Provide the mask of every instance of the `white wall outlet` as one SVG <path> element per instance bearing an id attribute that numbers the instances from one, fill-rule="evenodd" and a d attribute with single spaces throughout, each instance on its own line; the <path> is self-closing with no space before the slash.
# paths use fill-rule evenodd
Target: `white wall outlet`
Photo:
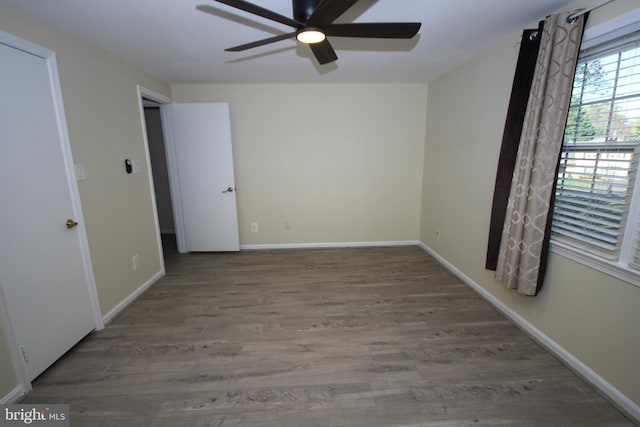
<path id="1" fill-rule="evenodd" d="M 284 226 L 284 230 L 290 230 L 291 228 L 289 221 L 285 221 Z"/>
<path id="2" fill-rule="evenodd" d="M 256 222 L 252 222 L 251 225 L 251 232 L 258 232 L 258 223 Z"/>
<path id="3" fill-rule="evenodd" d="M 132 266 L 134 271 L 136 271 L 138 269 L 139 265 L 139 259 L 138 254 L 137 254 L 132 257 Z"/>

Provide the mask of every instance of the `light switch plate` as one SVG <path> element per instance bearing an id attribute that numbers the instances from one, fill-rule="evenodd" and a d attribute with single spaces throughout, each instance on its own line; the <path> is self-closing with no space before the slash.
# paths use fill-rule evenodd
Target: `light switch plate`
<path id="1" fill-rule="evenodd" d="M 132 160 L 132 172 L 136 174 L 141 172 L 141 162 L 138 160 Z"/>
<path id="2" fill-rule="evenodd" d="M 75 169 L 76 179 L 78 181 L 82 181 L 86 180 L 86 178 L 83 164 L 76 164 L 74 165 Z"/>

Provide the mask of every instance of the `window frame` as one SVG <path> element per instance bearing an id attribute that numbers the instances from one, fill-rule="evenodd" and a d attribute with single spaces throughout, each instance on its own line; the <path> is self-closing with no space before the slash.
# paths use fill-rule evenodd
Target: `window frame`
<path id="1" fill-rule="evenodd" d="M 640 270 L 636 270 L 619 261 L 608 260 L 597 255 L 589 253 L 579 248 L 555 239 L 552 237 L 550 243 L 550 251 L 634 285 L 640 287 Z M 581 51 L 608 42 L 625 35 L 640 30 L 640 8 L 585 30 L 582 42 Z M 628 216 L 634 219 L 628 221 L 624 235 L 621 252 L 619 259 L 626 259 L 626 251 L 630 245 L 630 241 L 634 239 L 640 225 L 639 217 L 640 213 L 640 176 L 637 176 L 632 195 L 632 201 Z"/>

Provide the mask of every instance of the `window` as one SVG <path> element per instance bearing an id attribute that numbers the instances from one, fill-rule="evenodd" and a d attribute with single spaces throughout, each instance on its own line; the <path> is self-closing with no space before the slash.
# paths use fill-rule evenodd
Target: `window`
<path id="1" fill-rule="evenodd" d="M 638 176 L 640 153 L 640 31 L 584 50 L 578 62 L 558 173 L 552 229 L 553 242 L 567 249 L 586 254 L 583 258 L 591 265 L 637 272 L 630 274 L 634 283 L 640 284 L 640 184 Z"/>

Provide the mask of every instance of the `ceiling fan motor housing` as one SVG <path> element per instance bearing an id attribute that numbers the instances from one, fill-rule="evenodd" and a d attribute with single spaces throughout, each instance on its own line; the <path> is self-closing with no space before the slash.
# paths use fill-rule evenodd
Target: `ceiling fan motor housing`
<path id="1" fill-rule="evenodd" d="M 317 6 L 320 0 L 292 0 L 293 10 L 293 16 L 295 20 L 299 22 L 306 23 L 309 19 L 313 13 Z"/>

